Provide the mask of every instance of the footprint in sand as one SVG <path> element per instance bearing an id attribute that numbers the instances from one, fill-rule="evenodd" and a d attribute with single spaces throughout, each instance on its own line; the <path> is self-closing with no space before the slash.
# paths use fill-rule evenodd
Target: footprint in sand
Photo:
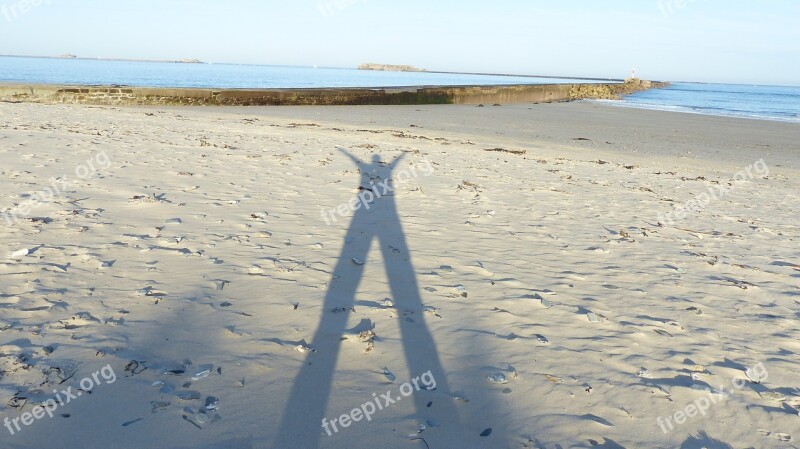
<path id="1" fill-rule="evenodd" d="M 225 286 L 230 284 L 232 282 L 225 280 L 213 280 L 216 290 L 220 291 L 224 290 Z"/>

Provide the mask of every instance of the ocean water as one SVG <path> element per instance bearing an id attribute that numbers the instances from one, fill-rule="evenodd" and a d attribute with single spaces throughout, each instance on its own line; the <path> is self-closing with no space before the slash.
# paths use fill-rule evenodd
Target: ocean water
<path id="1" fill-rule="evenodd" d="M 784 121 L 800 123 L 800 87 L 760 86 L 746 85 L 678 83 L 674 83 L 669 88 L 652 90 L 636 93 L 616 102 L 612 101 L 607 103 L 620 106 L 701 114 L 729 116 Z"/>
<path id="2" fill-rule="evenodd" d="M 495 85 L 569 83 L 586 82 L 567 78 L 561 79 L 482 75 L 444 74 L 420 72 L 386 72 L 349 69 L 246 65 L 226 64 L 192 64 L 74 59 L 61 59 L 10 57 L 0 57 L 0 82 L 42 83 L 80 85 L 122 85 L 152 87 L 254 88 L 390 87 L 425 86 Z"/>
<path id="3" fill-rule="evenodd" d="M 221 64 L 191 64 L 74 59 L 58 59 L 15 57 L 0 57 L 0 82 L 40 83 L 82 85 L 121 85 L 155 87 L 255 88 L 387 87 L 583 83 L 592 81 L 565 78 L 540 78 L 515 76 L 448 74 L 420 72 L 384 72 L 349 69 Z M 800 123 L 800 87 L 790 87 L 688 83 L 675 83 L 668 88 L 645 91 L 628 96 L 621 101 L 603 101 L 616 106 L 785 121 Z"/>

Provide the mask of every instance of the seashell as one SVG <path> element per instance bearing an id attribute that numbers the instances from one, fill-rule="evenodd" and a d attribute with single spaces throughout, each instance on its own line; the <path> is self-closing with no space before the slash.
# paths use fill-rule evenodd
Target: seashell
<path id="1" fill-rule="evenodd" d="M 210 396 L 206 398 L 205 403 L 205 410 L 217 410 L 219 401 L 219 399 L 213 396 Z"/>
<path id="2" fill-rule="evenodd" d="M 771 401 L 781 402 L 786 400 L 786 396 L 785 395 L 778 392 L 770 391 L 766 392 L 759 393 L 761 397 L 766 400 Z"/>
<path id="3" fill-rule="evenodd" d="M 213 365 L 203 365 L 205 366 L 198 367 L 198 371 L 190 378 L 194 381 L 199 380 L 208 377 L 211 373 L 213 369 Z"/>
<path id="4" fill-rule="evenodd" d="M 467 403 L 465 402 L 469 402 L 469 398 L 462 392 L 456 392 L 453 396 L 453 398 L 457 401 Z"/>
<path id="5" fill-rule="evenodd" d="M 13 259 L 26 256 L 30 253 L 30 249 L 24 248 L 17 251 L 10 253 L 7 258 L 9 259 Z"/>
<path id="6" fill-rule="evenodd" d="M 488 381 L 493 384 L 505 384 L 509 383 L 509 381 L 506 376 L 502 373 L 497 373 L 489 376 L 487 378 Z"/>
<path id="7" fill-rule="evenodd" d="M 549 382 L 551 382 L 557 384 L 563 383 L 563 378 L 556 376 L 548 374 L 545 375 L 545 376 Z"/>
<path id="8" fill-rule="evenodd" d="M 756 373 L 752 370 L 747 370 L 745 373 L 749 380 L 751 380 L 753 383 L 760 384 L 767 379 L 768 376 L 766 372 L 758 373 Z M 756 375 L 759 374 L 761 375 Z"/>
<path id="9" fill-rule="evenodd" d="M 302 345 L 296 345 L 295 350 L 301 353 L 316 352 L 316 349 L 314 349 L 309 346 L 304 345 L 300 344 Z"/>

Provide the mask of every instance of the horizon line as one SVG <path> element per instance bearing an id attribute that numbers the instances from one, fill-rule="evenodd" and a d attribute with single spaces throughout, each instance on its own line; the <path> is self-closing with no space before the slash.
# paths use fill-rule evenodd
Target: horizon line
<path id="1" fill-rule="evenodd" d="M 148 59 L 89 57 L 84 57 L 68 54 L 58 56 L 46 55 L 26 55 L 0 54 L 0 57 L 69 60 L 99 61 L 147 63 L 160 63 L 210 65 L 220 65 L 268 67 L 309 68 L 339 70 L 361 70 L 356 67 L 344 67 L 305 65 L 228 62 L 211 62 L 201 61 L 193 58 L 177 59 Z M 402 73 L 426 73 L 462 75 L 510 77 L 556 79 L 566 79 L 592 81 L 610 81 L 621 82 L 628 78 L 591 77 L 584 75 L 578 76 L 541 75 L 460 71 L 428 70 L 422 69 L 418 72 L 394 71 Z M 738 82 L 696 81 L 678 80 L 653 80 L 647 81 L 694 84 L 718 84 L 723 85 L 785 87 L 795 88 L 800 86 L 800 84 Z"/>

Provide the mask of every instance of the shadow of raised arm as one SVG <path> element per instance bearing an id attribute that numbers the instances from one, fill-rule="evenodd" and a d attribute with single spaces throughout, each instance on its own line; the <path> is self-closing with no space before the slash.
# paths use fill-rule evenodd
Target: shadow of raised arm
<path id="1" fill-rule="evenodd" d="M 405 153 L 405 152 L 395 158 L 389 165 L 389 168 L 393 171 L 400 162 L 406 157 L 407 153 Z"/>
<path id="2" fill-rule="evenodd" d="M 363 166 L 363 161 L 358 158 L 347 151 L 346 149 L 342 148 L 338 148 L 338 150 L 349 158 L 353 163 L 359 167 Z"/>

